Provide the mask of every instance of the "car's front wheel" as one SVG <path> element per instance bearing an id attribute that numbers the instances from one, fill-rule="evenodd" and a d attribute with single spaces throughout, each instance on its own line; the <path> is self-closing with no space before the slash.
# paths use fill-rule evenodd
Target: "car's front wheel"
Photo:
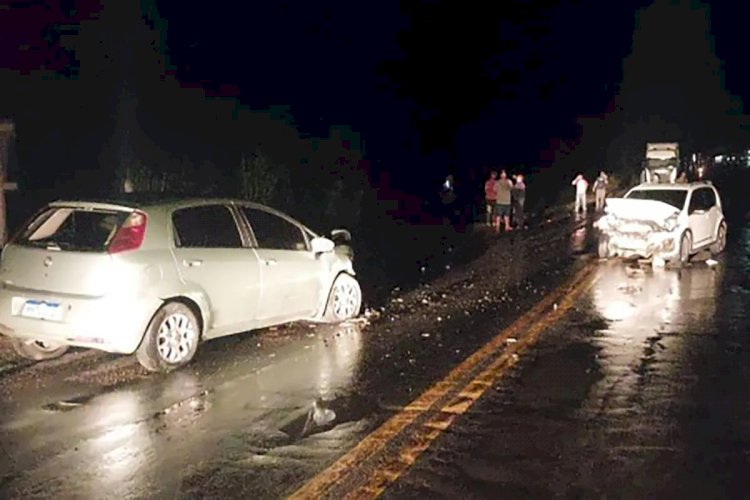
<path id="1" fill-rule="evenodd" d="M 602 259 L 606 259 L 610 257 L 610 250 L 609 239 L 606 235 L 602 235 L 598 238 L 598 242 L 597 249 L 598 257 Z"/>
<path id="2" fill-rule="evenodd" d="M 53 359 L 60 357 L 67 352 L 69 346 L 67 345 L 39 340 L 31 340 L 11 339 L 12 345 L 17 354 L 27 359 L 38 361 Z"/>
<path id="3" fill-rule="evenodd" d="M 681 238 L 679 257 L 679 264 L 683 266 L 688 264 L 690 259 L 692 246 L 692 235 L 688 232 L 684 232 Z"/>
<path id="4" fill-rule="evenodd" d="M 712 245 L 710 249 L 711 253 L 714 255 L 720 254 L 726 247 L 727 229 L 726 222 L 722 221 L 717 232 L 717 236 L 715 241 Z"/>
<path id="5" fill-rule="evenodd" d="M 160 308 L 151 320 L 136 354 L 138 360 L 143 367 L 152 372 L 167 372 L 187 364 L 193 357 L 197 349 L 200 338 L 200 326 L 195 314 L 187 305 L 179 302 L 169 302 Z"/>
<path id="6" fill-rule="evenodd" d="M 336 323 L 348 320 L 358 316 L 361 308 L 362 298 L 361 288 L 357 280 L 353 276 L 346 274 L 340 274 L 335 280 L 331 289 L 324 317 L 325 322 Z"/>

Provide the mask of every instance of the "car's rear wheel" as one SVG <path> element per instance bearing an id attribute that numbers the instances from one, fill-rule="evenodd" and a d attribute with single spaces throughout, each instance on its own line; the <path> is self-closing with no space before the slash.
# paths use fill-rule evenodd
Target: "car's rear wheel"
<path id="1" fill-rule="evenodd" d="M 361 288 L 357 280 L 353 277 L 347 274 L 340 274 L 334 282 L 330 292 L 325 314 L 323 319 L 327 322 L 334 323 L 345 321 L 358 316 L 361 308 L 362 298 Z"/>
<path id="2" fill-rule="evenodd" d="M 681 238 L 679 257 L 679 265 L 687 265 L 690 259 L 692 244 L 692 235 L 688 232 L 684 232 Z"/>
<path id="3" fill-rule="evenodd" d="M 725 250 L 726 246 L 727 229 L 726 222 L 722 221 L 717 232 L 717 237 L 714 244 L 710 248 L 711 253 L 715 255 L 719 254 Z"/>
<path id="4" fill-rule="evenodd" d="M 11 341 L 14 349 L 19 355 L 27 359 L 38 361 L 53 359 L 57 358 L 66 353 L 69 348 L 68 345 L 39 340 L 30 340 L 12 339 Z"/>
<path id="5" fill-rule="evenodd" d="M 167 372 L 187 364 L 194 357 L 200 338 L 200 327 L 195 313 L 185 304 L 178 302 L 169 302 L 160 308 L 151 320 L 136 354 L 138 360 L 143 367 L 152 372 Z"/>

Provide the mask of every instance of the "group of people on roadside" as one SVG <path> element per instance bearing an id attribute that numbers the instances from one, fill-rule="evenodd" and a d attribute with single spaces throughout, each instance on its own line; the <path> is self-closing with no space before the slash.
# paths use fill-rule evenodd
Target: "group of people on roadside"
<path id="1" fill-rule="evenodd" d="M 486 210 L 486 225 L 493 228 L 497 231 L 511 231 L 515 229 L 526 229 L 525 205 L 526 193 L 525 176 L 521 173 L 509 176 L 506 170 L 492 170 L 484 185 L 484 194 Z M 454 179 L 452 175 L 447 175 L 441 188 L 440 196 L 448 218 L 454 223 L 459 216 L 459 206 L 454 185 Z M 581 172 L 573 179 L 572 184 L 576 191 L 574 212 L 586 214 L 587 210 L 587 196 L 590 184 Z M 598 213 L 603 210 L 609 185 L 609 178 L 605 172 L 601 171 L 594 182 L 593 187 L 595 198 L 595 208 Z"/>
<path id="2" fill-rule="evenodd" d="M 587 196 L 589 183 L 581 172 L 574 179 L 571 184 L 575 187 L 576 191 L 574 213 L 587 213 Z M 594 183 L 593 188 L 595 195 L 595 209 L 598 213 L 603 210 L 606 197 L 609 180 L 607 174 L 602 170 Z"/>
<path id="3" fill-rule="evenodd" d="M 523 174 L 515 174 L 511 180 L 504 169 L 499 172 L 493 170 L 490 174 L 490 178 L 485 182 L 486 224 L 498 231 L 502 230 L 511 231 L 514 227 L 518 229 L 525 229 L 524 207 L 525 203 L 526 187 Z"/>

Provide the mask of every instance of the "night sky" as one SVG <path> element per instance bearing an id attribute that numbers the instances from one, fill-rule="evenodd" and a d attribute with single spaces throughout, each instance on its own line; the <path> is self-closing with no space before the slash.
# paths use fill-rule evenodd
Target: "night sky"
<path id="1" fill-rule="evenodd" d="M 164 0 L 149 4 L 151 28 L 165 57 L 158 78 L 177 80 L 182 88 L 200 88 L 257 109 L 286 104 L 301 133 L 324 136 L 332 124 L 347 124 L 362 134 L 370 160 L 381 163 L 405 184 L 434 181 L 455 167 L 459 173 L 486 165 L 542 165 L 556 159 L 555 144 L 567 141 L 586 153 L 578 163 L 612 162 L 612 145 L 633 120 L 647 120 L 654 114 L 665 118 L 680 137 L 699 149 L 724 146 L 709 132 L 719 130 L 726 141 L 742 142 L 742 118 L 724 124 L 725 115 L 743 115 L 742 102 L 750 99 L 750 72 L 747 68 L 744 37 L 748 8 L 735 1 L 711 7 L 710 29 L 696 2 L 660 2 L 666 7 L 642 23 L 636 13 L 649 2 L 612 2 L 590 1 L 481 3 L 422 1 L 215 2 L 194 4 Z M 35 70 L 45 66 L 62 81 L 74 81 L 85 73 L 97 49 L 89 37 L 81 48 L 80 26 L 90 24 L 110 2 L 68 0 L 60 2 L 18 1 L 0 9 L 0 76 L 6 92 L 17 92 L 6 104 L 6 114 L 16 118 L 19 126 L 19 163 L 29 170 L 43 171 L 50 158 L 67 158 L 69 164 L 54 167 L 69 177 L 75 163 L 96 164 L 85 154 L 90 145 L 105 140 L 109 129 L 102 123 L 111 117 L 120 88 L 117 74 L 101 66 L 102 83 L 95 94 L 81 96 L 78 138 L 88 138 L 76 146 L 67 138 L 70 110 L 35 88 Z M 110 22 L 105 32 L 113 44 L 138 44 L 129 31 Z M 171 137 L 183 118 L 161 118 L 164 144 L 186 142 L 186 137 Z M 623 60 L 634 47 L 640 47 L 627 68 L 623 74 Z M 609 116 L 617 117 L 618 125 L 598 125 Z M 98 56 L 113 65 L 105 49 Z M 664 66 L 658 58 L 675 59 Z M 646 89 L 654 82 L 661 90 Z"/>

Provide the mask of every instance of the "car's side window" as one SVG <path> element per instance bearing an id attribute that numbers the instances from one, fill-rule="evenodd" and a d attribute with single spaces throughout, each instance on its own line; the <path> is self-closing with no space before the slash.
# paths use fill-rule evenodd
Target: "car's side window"
<path id="1" fill-rule="evenodd" d="M 690 202 L 688 212 L 690 214 L 697 210 L 703 210 L 702 204 L 703 206 L 702 198 L 700 190 L 694 190 L 691 194 Z"/>
<path id="2" fill-rule="evenodd" d="M 301 228 L 294 224 L 274 214 L 265 211 L 250 207 L 242 207 L 241 209 L 248 221 L 254 234 L 259 248 L 270 249 L 304 251 L 308 250 L 308 242 Z"/>
<path id="3" fill-rule="evenodd" d="M 175 246 L 185 248 L 239 248 L 243 246 L 240 233 L 233 215 L 229 208 L 223 205 L 211 205 L 207 206 L 192 207 L 176 210 L 172 216 L 173 225 L 175 233 Z"/>
<path id="4" fill-rule="evenodd" d="M 702 191 L 704 192 L 705 204 L 705 209 L 708 210 L 714 207 L 716 203 L 716 199 L 715 194 L 713 190 L 709 188 L 704 188 Z"/>

